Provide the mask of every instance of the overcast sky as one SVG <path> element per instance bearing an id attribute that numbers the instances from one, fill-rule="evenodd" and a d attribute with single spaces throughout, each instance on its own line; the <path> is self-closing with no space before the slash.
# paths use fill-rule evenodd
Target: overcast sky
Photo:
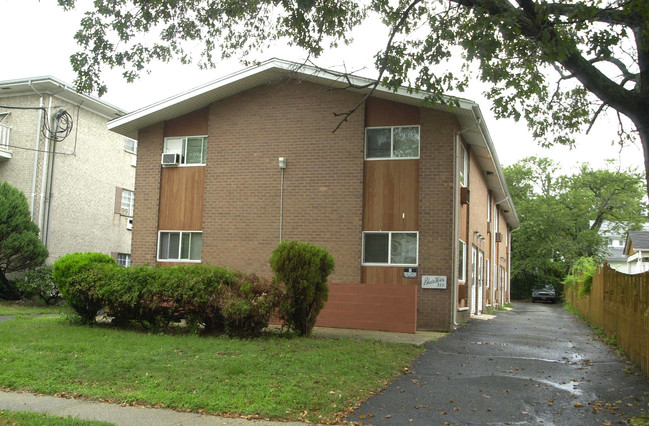
<path id="1" fill-rule="evenodd" d="M 0 81 L 23 78 L 50 75 L 69 83 L 73 82 L 75 75 L 69 62 L 69 56 L 78 49 L 73 38 L 81 16 L 81 11 L 65 12 L 56 4 L 56 0 L 0 0 L 4 38 L 1 53 Z M 576 164 L 586 161 L 596 168 L 604 168 L 604 159 L 613 159 L 623 167 L 637 167 L 642 171 L 642 152 L 639 146 L 629 146 L 621 150 L 611 143 L 615 138 L 616 122 L 606 117 L 598 122 L 590 134 L 580 137 L 577 147 L 572 150 L 565 147 L 541 148 L 533 141 L 525 123 L 495 119 L 490 109 L 490 102 L 482 96 L 480 87 L 476 84 L 460 95 L 479 103 L 502 165 L 510 165 L 525 157 L 533 155 L 550 157 L 561 164 L 565 170 L 574 170 Z M 130 84 L 122 79 L 119 71 L 109 72 L 105 77 L 109 92 L 101 99 L 127 111 L 131 111 L 224 76 L 243 68 L 235 59 L 221 63 L 215 70 L 199 71 L 196 66 L 175 63 L 154 65 L 151 73 Z M 315 62 L 320 67 L 339 70 L 354 70 L 359 76 L 372 77 L 376 75 L 373 66 L 373 54 L 386 43 L 385 32 L 377 25 L 367 24 L 354 33 L 354 44 L 325 54 Z M 306 57 L 302 52 L 281 46 L 253 57 L 258 60 L 265 60 L 273 57 L 300 62 Z"/>

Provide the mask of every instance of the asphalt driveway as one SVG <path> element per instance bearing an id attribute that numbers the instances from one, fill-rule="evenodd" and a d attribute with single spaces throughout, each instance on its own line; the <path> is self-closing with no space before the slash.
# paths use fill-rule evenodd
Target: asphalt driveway
<path id="1" fill-rule="evenodd" d="M 497 313 L 495 318 L 488 320 L 474 319 L 447 337 L 425 344 L 428 350 L 414 362 L 411 372 L 400 377 L 384 391 L 361 405 L 348 420 L 378 425 L 495 424 L 551 424 L 574 425 L 614 424 L 649 411 L 649 381 L 614 351 L 599 340 L 583 321 L 564 310 L 560 304 L 516 303 L 514 310 Z"/>

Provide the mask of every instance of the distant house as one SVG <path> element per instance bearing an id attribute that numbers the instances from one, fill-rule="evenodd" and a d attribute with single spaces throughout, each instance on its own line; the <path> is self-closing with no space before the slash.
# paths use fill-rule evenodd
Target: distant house
<path id="1" fill-rule="evenodd" d="M 130 265 L 132 219 L 137 141 L 107 130 L 106 124 L 109 120 L 124 115 L 124 111 L 94 97 L 78 93 L 67 84 L 52 76 L 0 81 L 0 182 L 6 181 L 26 194 L 30 208 L 32 219 L 39 226 L 43 243 L 48 247 L 50 255 L 47 261 L 51 263 L 67 253 L 81 251 L 94 251 L 113 255 L 121 264 Z"/>
<path id="2" fill-rule="evenodd" d="M 627 257 L 624 253 L 624 248 L 626 237 L 617 231 L 610 229 L 610 223 L 605 222 L 600 230 L 600 234 L 606 243 L 606 248 L 604 252 L 604 260 L 613 268 L 620 272 L 626 273 L 628 269 L 627 262 Z"/>
<path id="3" fill-rule="evenodd" d="M 624 249 L 624 253 L 627 258 L 627 270 L 623 272 L 630 274 L 637 274 L 649 271 L 649 231 L 629 231 Z"/>
<path id="4" fill-rule="evenodd" d="M 380 88 L 363 104 L 369 80 L 274 59 L 112 120 L 107 128 L 139 141 L 133 236 L 133 261 L 137 264 L 210 263 L 271 276 L 268 258 L 280 240 L 304 240 L 327 248 L 337 263 L 329 283 L 329 299 L 317 322 L 321 326 L 413 332 L 422 330 L 448 330 L 461 321 L 509 301 L 511 231 L 520 225 L 491 139 L 477 103 L 461 99 L 453 109 L 443 105 L 420 106 L 425 95 L 405 89 L 394 92 Z M 343 113 L 358 104 L 359 108 L 336 132 L 332 132 L 341 119 L 332 113 Z"/>

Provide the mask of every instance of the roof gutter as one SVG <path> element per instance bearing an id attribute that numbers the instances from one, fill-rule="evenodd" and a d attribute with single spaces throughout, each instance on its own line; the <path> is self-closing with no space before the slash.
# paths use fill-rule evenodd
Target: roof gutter
<path id="1" fill-rule="evenodd" d="M 505 197 L 505 198 L 495 203 L 497 205 L 506 202 L 511 210 L 513 218 L 515 222 L 513 230 L 520 228 L 520 223 L 508 190 L 502 168 L 498 159 L 494 145 L 482 116 L 479 106 L 477 104 L 473 104 L 471 108 L 474 118 L 478 124 L 478 128 L 485 143 L 490 156 L 493 160 L 495 167 L 500 187 Z"/>

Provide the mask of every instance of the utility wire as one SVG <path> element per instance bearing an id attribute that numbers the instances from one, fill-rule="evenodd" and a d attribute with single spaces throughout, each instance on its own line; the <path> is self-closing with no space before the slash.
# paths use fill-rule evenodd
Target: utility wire
<path id="1" fill-rule="evenodd" d="M 59 123 L 54 132 L 50 127 L 49 120 L 44 120 L 41 130 L 43 136 L 54 142 L 60 142 L 67 138 L 71 132 L 73 127 L 73 120 L 71 115 L 63 109 L 60 109 L 53 115 L 53 119 Z M 0 105 L 0 108 L 23 110 L 39 110 L 45 112 L 47 115 L 47 108 L 43 107 L 25 107 Z"/>

